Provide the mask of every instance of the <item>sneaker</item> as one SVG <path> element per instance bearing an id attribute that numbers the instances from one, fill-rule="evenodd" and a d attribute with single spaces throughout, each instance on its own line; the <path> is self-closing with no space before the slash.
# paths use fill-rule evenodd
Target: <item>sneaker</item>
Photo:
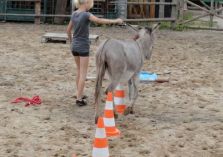
<path id="1" fill-rule="evenodd" d="M 81 106 L 86 106 L 87 105 L 87 101 L 83 99 L 79 100 L 76 100 L 76 105 Z"/>

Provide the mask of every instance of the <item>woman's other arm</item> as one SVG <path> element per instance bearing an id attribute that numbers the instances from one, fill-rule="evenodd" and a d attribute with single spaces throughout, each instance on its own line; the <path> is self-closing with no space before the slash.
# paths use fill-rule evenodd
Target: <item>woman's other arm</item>
<path id="1" fill-rule="evenodd" d="M 70 21 L 67 27 L 67 33 L 69 41 L 72 42 L 72 31 L 73 25 L 72 21 Z"/>

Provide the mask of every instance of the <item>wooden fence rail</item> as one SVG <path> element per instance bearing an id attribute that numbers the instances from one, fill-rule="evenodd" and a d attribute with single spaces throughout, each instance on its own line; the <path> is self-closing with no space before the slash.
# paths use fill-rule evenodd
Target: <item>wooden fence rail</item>
<path id="1" fill-rule="evenodd" d="M 21 16 L 34 17 L 38 18 L 43 17 L 71 17 L 71 15 L 66 15 L 52 14 L 20 14 L 6 13 L 0 13 L 0 16 Z"/>
<path id="2" fill-rule="evenodd" d="M 144 4 L 157 5 L 176 5 L 179 3 L 173 2 L 120 2 L 122 3 L 116 2 L 110 2 L 108 3 L 113 3 L 118 4 L 116 3 L 121 4 Z"/>

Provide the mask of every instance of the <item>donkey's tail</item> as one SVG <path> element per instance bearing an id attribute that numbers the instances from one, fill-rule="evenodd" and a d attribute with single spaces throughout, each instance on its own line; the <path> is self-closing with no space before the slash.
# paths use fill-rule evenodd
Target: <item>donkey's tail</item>
<path id="1" fill-rule="evenodd" d="M 96 61 L 97 75 L 96 79 L 95 96 L 95 101 L 96 109 L 98 104 L 99 104 L 101 93 L 102 82 L 105 74 L 107 64 L 106 66 L 105 55 L 105 53 L 104 48 L 106 44 L 109 40 L 109 39 L 102 43 L 102 44 L 98 50 L 96 56 Z"/>

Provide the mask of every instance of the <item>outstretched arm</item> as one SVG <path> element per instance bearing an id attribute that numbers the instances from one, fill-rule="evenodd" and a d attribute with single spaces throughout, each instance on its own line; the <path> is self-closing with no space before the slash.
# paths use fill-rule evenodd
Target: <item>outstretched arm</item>
<path id="1" fill-rule="evenodd" d="M 93 15 L 90 15 L 89 20 L 90 18 L 90 21 L 100 24 L 122 24 L 123 22 L 123 20 L 121 19 L 109 19 L 99 18 Z"/>
<path id="2" fill-rule="evenodd" d="M 71 34 L 73 26 L 72 21 L 70 21 L 67 28 L 67 32 L 68 38 L 71 43 L 72 40 L 72 34 Z"/>

